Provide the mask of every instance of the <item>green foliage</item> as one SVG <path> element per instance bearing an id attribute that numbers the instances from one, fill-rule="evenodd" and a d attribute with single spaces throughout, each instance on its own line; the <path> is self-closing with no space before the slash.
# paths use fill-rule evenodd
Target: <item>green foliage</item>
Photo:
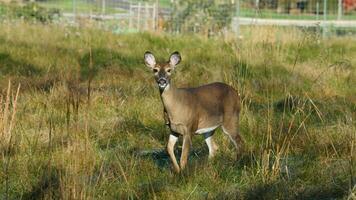
<path id="1" fill-rule="evenodd" d="M 52 8 L 48 9 L 43 7 L 36 3 L 30 2 L 32 3 L 27 3 L 23 5 L 17 5 L 16 3 L 8 4 L 10 5 L 5 4 L 1 4 L 0 7 L 0 16 L 2 15 L 5 17 L 14 18 L 18 18 L 23 19 L 27 21 L 37 21 L 42 23 L 46 23 L 52 21 L 60 16 L 60 10 L 55 8 Z"/>
<path id="2" fill-rule="evenodd" d="M 198 1 L 192 0 L 183 0 L 181 1 L 175 1 L 175 7 L 176 11 L 173 17 L 173 28 L 177 31 L 181 31 L 183 30 L 188 31 L 201 32 L 218 31 L 230 25 L 234 11 L 234 4 L 231 3 L 231 1 L 220 1 L 212 0 L 206 1 L 202 0 Z"/>

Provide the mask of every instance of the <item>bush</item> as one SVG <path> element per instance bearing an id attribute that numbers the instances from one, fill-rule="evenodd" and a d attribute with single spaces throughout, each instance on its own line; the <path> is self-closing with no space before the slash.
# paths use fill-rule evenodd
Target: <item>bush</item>
<path id="1" fill-rule="evenodd" d="M 11 18 L 18 18 L 23 19 L 27 21 L 38 21 L 44 23 L 50 22 L 59 17 L 60 15 L 60 10 L 55 8 L 49 9 L 40 6 L 36 3 L 28 3 L 22 6 L 21 6 L 17 4 L 10 4 L 8 5 L 4 4 L 0 5 L 0 15 Z"/>
<path id="2" fill-rule="evenodd" d="M 234 11 L 234 4 L 229 1 L 201 1 L 203 0 L 198 1 L 194 0 L 182 1 L 181 0 L 176 2 L 175 9 L 175 13 L 173 17 L 173 24 L 175 31 L 181 31 L 184 29 L 189 29 L 184 31 L 203 32 L 208 33 L 211 31 L 219 31 L 230 25 Z"/>

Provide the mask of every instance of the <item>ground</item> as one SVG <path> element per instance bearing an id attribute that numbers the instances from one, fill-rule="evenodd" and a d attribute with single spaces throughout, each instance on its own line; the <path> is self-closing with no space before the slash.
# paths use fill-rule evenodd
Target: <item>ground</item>
<path id="1" fill-rule="evenodd" d="M 152 33 L 122 34 L 118 35 L 94 29 L 81 29 L 58 25 L 46 25 L 13 22 L 0 24 L 0 91 L 1 101 L 0 118 L 1 138 L 0 199 L 6 199 L 185 199 L 344 199 L 355 196 L 356 80 L 356 37 L 328 38 L 324 39 L 317 33 L 301 29 L 266 27 L 242 27 L 242 39 L 226 38 L 204 38 L 192 35 L 173 35 Z M 164 150 L 170 132 L 164 125 L 162 104 L 152 74 L 143 64 L 143 55 L 146 50 L 153 51 L 159 60 L 167 60 L 172 51 L 179 50 L 183 61 L 173 74 L 173 83 L 179 87 L 192 87 L 216 81 L 221 81 L 231 85 L 241 93 L 242 107 L 240 119 L 240 131 L 246 142 L 245 151 L 240 161 L 236 161 L 233 146 L 220 130 L 214 135 L 220 148 L 216 158 L 208 162 L 208 150 L 201 136 L 193 137 L 193 148 L 187 168 L 181 175 L 173 173 L 170 162 Z M 18 84 L 21 84 L 18 97 L 15 98 Z M 176 149 L 179 155 L 182 141 Z M 8 91 L 9 80 L 12 85 Z"/>

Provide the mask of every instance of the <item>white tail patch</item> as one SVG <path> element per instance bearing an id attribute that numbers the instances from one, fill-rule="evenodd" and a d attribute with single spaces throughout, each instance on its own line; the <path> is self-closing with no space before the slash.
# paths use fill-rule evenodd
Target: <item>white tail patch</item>
<path id="1" fill-rule="evenodd" d="M 221 125 L 217 125 L 217 126 L 205 128 L 199 129 L 194 133 L 201 134 L 206 133 L 214 130 L 220 126 Z"/>

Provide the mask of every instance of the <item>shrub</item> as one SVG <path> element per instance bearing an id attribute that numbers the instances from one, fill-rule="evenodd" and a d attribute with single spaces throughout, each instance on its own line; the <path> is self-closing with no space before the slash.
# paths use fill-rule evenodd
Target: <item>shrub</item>
<path id="1" fill-rule="evenodd" d="M 3 4 L 0 5 L 0 16 L 11 18 L 18 18 L 23 19 L 27 21 L 38 21 L 42 23 L 46 23 L 52 21 L 60 16 L 60 10 L 55 8 L 48 9 L 40 6 L 36 3 L 28 3 L 24 5 L 12 4 L 7 5 Z"/>

